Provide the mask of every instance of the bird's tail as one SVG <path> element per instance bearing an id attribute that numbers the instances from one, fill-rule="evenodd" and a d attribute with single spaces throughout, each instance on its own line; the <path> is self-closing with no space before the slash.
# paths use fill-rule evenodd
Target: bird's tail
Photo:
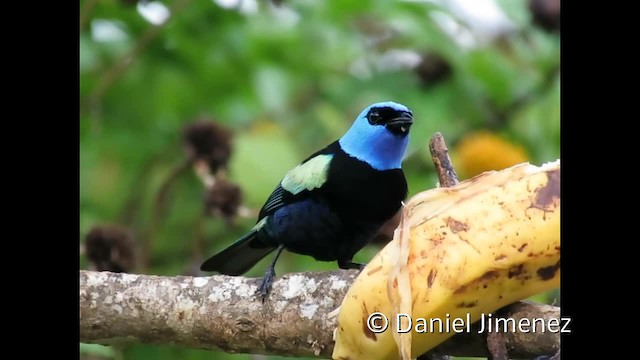
<path id="1" fill-rule="evenodd" d="M 256 237 L 258 231 L 254 229 L 239 239 L 227 248 L 215 255 L 209 258 L 201 265 L 200 270 L 205 271 L 215 271 L 225 275 L 237 276 L 243 274 L 249 270 L 257 263 L 270 253 L 276 249 L 270 246 L 257 248 L 253 246 L 257 241 L 253 241 Z"/>

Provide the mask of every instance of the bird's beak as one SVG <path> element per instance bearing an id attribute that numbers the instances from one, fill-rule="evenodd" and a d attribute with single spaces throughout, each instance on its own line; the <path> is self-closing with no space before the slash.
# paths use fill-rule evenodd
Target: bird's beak
<path id="1" fill-rule="evenodd" d="M 393 132 L 396 133 L 404 134 L 408 132 L 410 128 L 413 123 L 413 119 L 410 113 L 403 113 L 401 116 L 394 118 L 387 123 L 385 126 Z"/>

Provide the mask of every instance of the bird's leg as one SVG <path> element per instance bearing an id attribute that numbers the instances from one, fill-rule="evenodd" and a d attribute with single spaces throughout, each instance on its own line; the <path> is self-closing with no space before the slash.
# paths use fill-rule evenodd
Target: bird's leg
<path id="1" fill-rule="evenodd" d="M 349 260 L 338 260 L 338 265 L 340 269 L 346 269 L 344 270 L 355 269 L 362 270 L 367 265 L 365 264 L 358 263 L 352 262 L 350 258 Z"/>
<path id="2" fill-rule="evenodd" d="M 263 304 L 271 288 L 275 275 L 275 265 L 280 255 L 284 249 L 284 245 L 281 245 L 277 248 L 275 257 L 271 264 L 268 266 L 262 281 L 256 292 L 256 293 L 260 294 Z"/>

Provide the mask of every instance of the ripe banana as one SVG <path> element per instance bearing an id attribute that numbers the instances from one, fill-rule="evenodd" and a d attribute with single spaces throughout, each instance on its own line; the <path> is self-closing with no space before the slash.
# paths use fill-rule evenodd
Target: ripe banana
<path id="1" fill-rule="evenodd" d="M 393 240 L 375 256 L 361 272 L 346 295 L 339 310 L 334 349 L 332 357 L 337 360 L 412 359 L 428 351 L 455 334 L 454 330 L 429 332 L 416 331 L 400 334 L 396 331 L 395 315 L 401 312 L 411 314 L 411 318 L 440 319 L 444 322 L 448 319 L 469 318 L 471 322 L 506 305 L 544 291 L 559 287 L 560 277 L 560 160 L 538 167 L 525 163 L 500 171 L 486 172 L 449 188 L 437 188 L 417 194 L 406 204 L 400 225 L 395 232 Z M 375 312 L 382 312 L 392 324 L 385 332 L 375 333 L 367 327 L 368 317 Z M 407 328 L 406 318 L 401 318 L 401 328 Z"/>

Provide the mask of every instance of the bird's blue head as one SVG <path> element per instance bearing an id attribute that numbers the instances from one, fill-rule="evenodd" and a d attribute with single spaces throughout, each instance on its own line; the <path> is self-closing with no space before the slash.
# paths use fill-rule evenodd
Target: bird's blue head
<path id="1" fill-rule="evenodd" d="M 413 122 L 413 114 L 406 106 L 390 101 L 373 104 L 363 110 L 356 119 L 351 127 L 339 141 L 341 148 L 348 154 L 371 165 L 374 169 L 381 170 L 397 169 L 401 167 L 401 163 L 409 141 L 409 130 Z"/>

